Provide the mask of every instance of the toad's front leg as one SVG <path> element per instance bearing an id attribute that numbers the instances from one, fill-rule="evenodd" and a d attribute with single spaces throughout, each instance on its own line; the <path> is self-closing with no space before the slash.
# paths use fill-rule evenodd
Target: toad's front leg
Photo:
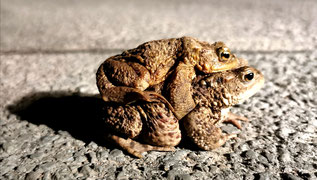
<path id="1" fill-rule="evenodd" d="M 131 103 L 136 101 L 157 102 L 161 102 L 168 103 L 168 101 L 161 95 L 157 93 L 149 91 L 143 91 L 149 86 L 150 80 L 150 74 L 146 68 L 140 64 L 136 62 L 126 62 L 125 57 L 120 56 L 116 56 L 108 59 L 100 66 L 97 72 L 97 85 L 101 95 L 104 101 L 109 102 L 115 102 L 123 104 Z"/>
<path id="2" fill-rule="evenodd" d="M 133 59 L 129 59 L 129 57 L 118 55 L 109 58 L 104 61 L 100 66 L 98 70 L 96 75 L 97 81 L 97 85 L 100 92 L 103 89 L 115 86 L 123 86 L 136 88 L 141 90 L 145 90 L 149 85 L 151 79 L 149 71 L 145 67 L 139 63 L 134 61 Z"/>
<path id="3" fill-rule="evenodd" d="M 216 127 L 216 122 L 218 122 L 221 117 L 221 111 L 213 111 L 209 108 L 208 107 L 198 106 L 186 116 L 183 119 L 184 126 L 185 132 L 189 138 L 190 139 L 199 147 L 202 149 L 207 150 L 211 150 L 219 147 L 223 145 L 227 141 L 233 138 L 235 138 L 238 136 L 235 134 L 223 134 L 220 128 Z"/>
<path id="4" fill-rule="evenodd" d="M 192 97 L 192 85 L 191 87 L 192 80 L 195 76 L 195 71 L 193 66 L 185 64 L 181 62 L 180 62 L 175 71 L 168 82 L 167 87 L 167 96 L 169 101 L 173 107 L 175 112 L 176 118 L 181 119 L 189 112 L 195 107 L 195 103 Z"/>

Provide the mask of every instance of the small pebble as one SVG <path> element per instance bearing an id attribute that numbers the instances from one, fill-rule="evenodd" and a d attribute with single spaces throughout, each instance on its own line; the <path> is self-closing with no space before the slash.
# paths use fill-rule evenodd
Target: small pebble
<path id="1" fill-rule="evenodd" d="M 271 179 L 271 175 L 267 172 L 263 172 L 259 174 L 259 180 L 270 180 Z"/>
<path id="2" fill-rule="evenodd" d="M 188 150 L 179 150 L 177 151 L 172 155 L 171 160 L 172 160 L 176 161 L 181 160 L 185 158 L 189 152 Z"/>
<path id="3" fill-rule="evenodd" d="M 287 173 L 285 173 L 281 175 L 283 179 L 288 180 L 300 180 L 301 178 L 295 176 L 295 175 Z"/>
<path id="4" fill-rule="evenodd" d="M 181 173 L 183 172 L 173 170 L 169 170 L 171 171 L 168 171 L 167 178 L 169 180 L 177 180 L 175 179 L 180 180 L 190 180 L 193 179 L 189 176 L 191 175 L 185 174 Z"/>
<path id="5" fill-rule="evenodd" d="M 119 180 L 128 180 L 129 178 L 124 171 L 122 171 L 118 173 L 117 178 Z"/>
<path id="6" fill-rule="evenodd" d="M 269 162 L 272 163 L 274 159 L 274 157 L 273 153 L 267 152 L 269 151 L 264 151 L 264 157 L 266 157 Z"/>
<path id="7" fill-rule="evenodd" d="M 97 173 L 93 170 L 87 165 L 83 166 L 79 172 L 83 174 L 87 177 L 91 177 L 96 175 Z"/>
<path id="8" fill-rule="evenodd" d="M 118 149 L 115 149 L 111 151 L 109 155 L 111 155 L 109 156 L 115 158 L 124 156 L 123 152 L 122 151 Z"/>
<path id="9" fill-rule="evenodd" d="M 279 153 L 279 160 L 283 162 L 284 163 L 290 162 L 291 160 L 291 156 L 289 152 L 290 151 L 284 150 L 280 150 Z"/>
<path id="10" fill-rule="evenodd" d="M 34 171 L 33 171 L 27 174 L 25 179 L 28 180 L 34 180 L 38 179 L 42 176 L 43 170 L 39 170 L 41 169 Z"/>
<path id="11" fill-rule="evenodd" d="M 89 154 L 88 152 L 88 157 L 91 163 L 97 163 L 98 161 L 96 155 L 96 153 L 94 152 L 90 152 Z"/>
<path id="12" fill-rule="evenodd" d="M 42 164 L 38 167 L 44 171 L 47 171 L 55 169 L 57 164 L 54 162 L 47 162 Z"/>
<path id="13" fill-rule="evenodd" d="M 251 159 L 256 159 L 257 157 L 257 156 L 256 152 L 252 151 L 253 150 L 249 150 L 245 152 L 244 155 L 246 158 Z"/>

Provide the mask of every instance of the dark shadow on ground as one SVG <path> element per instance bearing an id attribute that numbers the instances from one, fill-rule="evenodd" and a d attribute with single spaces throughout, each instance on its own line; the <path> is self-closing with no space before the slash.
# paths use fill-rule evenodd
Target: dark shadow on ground
<path id="1" fill-rule="evenodd" d="M 37 125 L 43 124 L 51 128 L 56 131 L 62 130 L 68 132 L 75 138 L 83 141 L 88 144 L 92 141 L 100 145 L 109 147 L 107 142 L 103 137 L 106 132 L 102 119 L 102 107 L 105 103 L 96 95 L 87 95 L 65 92 L 40 92 L 38 93 L 33 93 L 26 96 L 14 104 L 8 107 L 11 113 L 16 114 L 21 120 L 25 120 Z"/>
<path id="2" fill-rule="evenodd" d="M 86 143 L 94 142 L 101 146 L 104 146 L 111 149 L 117 147 L 105 139 L 104 136 L 108 131 L 104 124 L 103 120 L 102 107 L 106 105 L 98 95 L 87 95 L 62 91 L 60 92 L 43 92 L 31 93 L 8 107 L 10 112 L 18 116 L 20 120 L 24 120 L 37 125 L 45 125 L 51 128 L 56 132 L 60 130 L 66 131 L 73 137 Z M 183 133 L 182 140 L 178 147 L 188 149 L 199 150 L 191 141 L 187 139 Z"/>

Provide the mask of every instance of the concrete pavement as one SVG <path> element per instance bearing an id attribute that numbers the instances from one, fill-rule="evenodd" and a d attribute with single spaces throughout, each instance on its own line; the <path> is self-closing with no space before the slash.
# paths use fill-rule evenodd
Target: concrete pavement
<path id="1" fill-rule="evenodd" d="M 0 179 L 130 179 L 317 179 L 317 103 L 316 99 L 317 75 L 317 36 L 317 2 L 313 0 L 249 1 L 244 0 L 204 1 L 175 0 L 151 1 L 140 0 L 134 1 L 41 1 L 37 0 L 25 1 L 1 1 L 0 66 Z M 239 138 L 228 142 L 224 146 L 213 151 L 200 151 L 185 145 L 179 146 L 175 152 L 147 152 L 144 159 L 135 159 L 103 140 L 101 126 L 95 111 L 100 106 L 95 83 L 95 72 L 99 65 L 105 58 L 149 40 L 173 37 L 179 37 L 184 35 L 193 36 L 201 40 L 212 42 L 219 40 L 223 41 L 240 56 L 249 60 L 250 64 L 263 72 L 266 78 L 265 87 L 247 102 L 234 108 L 233 111 L 249 118 L 250 122 L 242 123 L 243 129 L 239 130 L 230 125 L 223 126 L 224 131 L 231 133 L 239 133 Z"/>

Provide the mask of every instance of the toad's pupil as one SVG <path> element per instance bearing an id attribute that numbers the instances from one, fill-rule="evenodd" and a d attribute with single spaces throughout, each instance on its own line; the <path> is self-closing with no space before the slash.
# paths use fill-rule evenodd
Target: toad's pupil
<path id="1" fill-rule="evenodd" d="M 227 52 L 225 52 L 221 55 L 225 58 L 228 59 L 230 56 L 231 55 Z"/>
<path id="2" fill-rule="evenodd" d="M 251 80 L 254 78 L 254 73 L 250 73 L 245 75 L 245 79 L 250 81 Z"/>

